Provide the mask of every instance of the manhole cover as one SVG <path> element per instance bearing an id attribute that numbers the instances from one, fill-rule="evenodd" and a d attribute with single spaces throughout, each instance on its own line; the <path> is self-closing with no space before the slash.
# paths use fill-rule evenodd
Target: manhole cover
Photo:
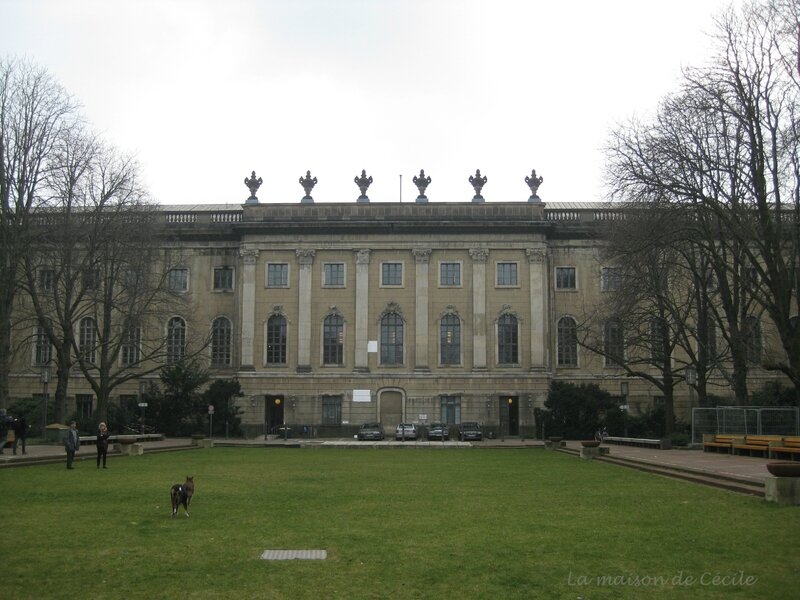
<path id="1" fill-rule="evenodd" d="M 293 560 L 297 559 L 306 560 L 323 560 L 327 558 L 327 550 L 265 550 L 261 556 L 261 560 Z"/>

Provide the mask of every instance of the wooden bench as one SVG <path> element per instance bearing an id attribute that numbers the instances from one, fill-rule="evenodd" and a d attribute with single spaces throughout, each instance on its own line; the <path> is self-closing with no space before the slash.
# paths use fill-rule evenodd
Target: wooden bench
<path id="1" fill-rule="evenodd" d="M 603 442 L 608 443 L 613 443 L 623 445 L 627 445 L 645 447 L 651 447 L 661 449 L 671 449 L 671 440 L 668 438 L 656 439 L 623 437 L 613 436 L 607 436 L 603 438 Z"/>
<path id="2" fill-rule="evenodd" d="M 770 457 L 780 458 L 780 455 L 786 455 L 793 460 L 795 456 L 800 456 L 800 437 L 784 437 L 780 444 L 771 445 L 769 449 L 770 453 Z"/>
<path id="3" fill-rule="evenodd" d="M 730 434 L 703 434 L 703 451 L 712 450 L 718 452 L 723 451 L 730 454 L 734 443 L 744 443 L 744 437 Z"/>
<path id="4" fill-rule="evenodd" d="M 148 441 L 159 441 L 163 440 L 163 434 L 130 434 L 116 435 L 109 435 L 109 444 L 116 443 L 120 443 L 124 441 L 130 443 Z M 96 434 L 91 436 L 80 436 L 80 440 L 81 444 L 96 445 L 97 439 Z"/>
<path id="5" fill-rule="evenodd" d="M 780 444 L 783 439 L 779 436 L 755 436 L 747 435 L 743 442 L 732 444 L 732 450 L 734 454 L 741 453 L 745 451 L 752 456 L 754 452 L 762 453 L 765 457 L 769 457 L 771 446 Z"/>

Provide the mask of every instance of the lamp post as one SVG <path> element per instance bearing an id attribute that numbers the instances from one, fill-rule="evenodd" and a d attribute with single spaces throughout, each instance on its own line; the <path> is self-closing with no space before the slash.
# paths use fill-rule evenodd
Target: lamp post
<path id="1" fill-rule="evenodd" d="M 629 392 L 629 384 L 626 380 L 620 383 L 620 390 L 622 398 L 623 404 L 619 407 L 623 411 L 624 431 L 624 436 L 627 437 L 628 433 L 627 426 L 627 422 L 628 406 L 627 399 Z"/>
<path id="2" fill-rule="evenodd" d="M 686 368 L 685 380 L 689 387 L 689 405 L 692 421 L 692 443 L 694 443 L 694 414 L 695 392 L 695 386 L 697 382 L 697 370 L 692 364 Z"/>
<path id="3" fill-rule="evenodd" d="M 142 436 L 145 434 L 145 410 L 149 404 L 143 399 L 147 390 L 147 382 L 140 379 L 139 384 L 139 400 L 138 405 L 141 409 L 141 425 L 140 427 Z"/>
<path id="4" fill-rule="evenodd" d="M 40 381 L 43 387 L 42 394 L 42 417 L 41 436 L 44 441 L 46 437 L 47 414 L 48 402 L 48 386 L 51 376 L 51 369 L 48 363 L 41 366 L 40 377 Z"/>

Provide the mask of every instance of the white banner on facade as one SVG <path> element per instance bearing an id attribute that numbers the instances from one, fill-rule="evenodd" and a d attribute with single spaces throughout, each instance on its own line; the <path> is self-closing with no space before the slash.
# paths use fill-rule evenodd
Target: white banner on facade
<path id="1" fill-rule="evenodd" d="M 371 402 L 371 392 L 369 389 L 363 390 L 354 389 L 352 399 L 353 402 Z"/>

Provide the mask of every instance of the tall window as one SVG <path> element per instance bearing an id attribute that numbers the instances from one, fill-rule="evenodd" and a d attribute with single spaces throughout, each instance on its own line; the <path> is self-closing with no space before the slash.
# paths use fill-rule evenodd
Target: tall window
<path id="1" fill-rule="evenodd" d="M 556 267 L 555 271 L 556 279 L 556 290 L 575 290 L 577 286 L 576 279 L 576 271 L 575 267 Z"/>
<path id="2" fill-rule="evenodd" d="M 498 286 L 514 286 L 518 285 L 518 266 L 516 262 L 499 262 L 497 265 L 496 281 Z"/>
<path id="3" fill-rule="evenodd" d="M 217 291 L 229 291 L 233 289 L 233 267 L 218 267 L 214 269 L 214 274 L 213 289 Z"/>
<path id="4" fill-rule="evenodd" d="M 605 323 L 604 330 L 604 344 L 605 362 L 606 366 L 617 366 L 621 364 L 624 357 L 624 343 L 623 330 L 620 322 L 615 320 L 610 320 Z"/>
<path id="5" fill-rule="evenodd" d="M 266 336 L 267 340 L 266 359 L 266 364 L 286 364 L 287 356 L 287 323 L 286 318 L 281 315 L 273 315 L 268 319 Z"/>
<path id="6" fill-rule="evenodd" d="M 85 268 L 82 273 L 82 278 L 84 289 L 88 291 L 94 291 L 98 290 L 100 283 L 100 273 L 98 269 L 92 268 Z"/>
<path id="7" fill-rule="evenodd" d="M 440 324 L 440 363 L 443 365 L 458 365 L 461 361 L 461 350 L 460 339 L 461 335 L 460 328 L 460 320 L 458 316 L 450 314 L 443 317 Z"/>
<path id="8" fill-rule="evenodd" d="M 225 367 L 232 365 L 232 325 L 230 320 L 226 317 L 217 317 L 212 324 L 211 351 L 211 362 L 212 366 Z"/>
<path id="9" fill-rule="evenodd" d="M 577 328 L 575 320 L 570 317 L 561 317 L 557 324 L 557 365 L 563 367 L 576 367 L 578 363 L 577 338 Z"/>
<path id="10" fill-rule="evenodd" d="M 342 419 L 342 397 L 338 395 L 324 395 L 322 398 L 322 425 L 341 425 Z"/>
<path id="11" fill-rule="evenodd" d="M 753 365 L 757 365 L 761 363 L 762 351 L 762 336 L 760 322 L 758 318 L 753 316 L 748 316 L 745 321 L 745 333 L 747 361 Z"/>
<path id="12" fill-rule="evenodd" d="M 37 327 L 35 338 L 35 366 L 40 366 L 47 365 L 50 361 L 52 357 L 52 346 L 48 337 L 43 327 Z"/>
<path id="13" fill-rule="evenodd" d="M 441 414 L 441 421 L 449 425 L 460 424 L 461 420 L 461 396 L 454 396 L 444 395 L 440 397 Z"/>
<path id="14" fill-rule="evenodd" d="M 325 263 L 323 266 L 324 279 L 323 280 L 323 285 L 333 287 L 341 287 L 345 285 L 345 265 L 342 263 Z"/>
<path id="15" fill-rule="evenodd" d="M 402 270 L 403 264 L 398 262 L 389 262 L 381 264 L 382 271 L 381 284 L 384 286 L 401 286 L 403 282 L 403 274 Z"/>
<path id="16" fill-rule="evenodd" d="M 180 317 L 174 317 L 169 320 L 167 328 L 166 359 L 167 364 L 171 365 L 179 362 L 185 357 L 186 341 L 186 322 Z"/>
<path id="17" fill-rule="evenodd" d="M 701 355 L 705 361 L 713 362 L 716 360 L 718 352 L 717 347 L 717 330 L 715 322 L 709 318 L 706 322 L 705 336 L 705 341 L 700 350 L 701 351 Z"/>
<path id="18" fill-rule="evenodd" d="M 289 267 L 287 263 L 267 263 L 267 287 L 288 287 L 288 275 Z"/>
<path id="19" fill-rule="evenodd" d="M 330 365 L 339 365 L 343 364 L 343 328 L 344 322 L 342 317 L 338 315 L 330 315 L 325 318 L 323 325 L 323 364 Z"/>
<path id="20" fill-rule="evenodd" d="M 518 323 L 517 318 L 513 315 L 506 314 L 499 317 L 497 325 L 498 347 L 498 362 L 501 364 L 518 364 Z"/>
<path id="21" fill-rule="evenodd" d="M 461 264 L 457 262 L 442 262 L 440 265 L 440 286 L 461 286 Z"/>
<path id="22" fill-rule="evenodd" d="M 384 316 L 381 320 L 381 364 L 386 365 L 399 365 L 403 364 L 403 322 L 401 317 L 395 313 L 391 313 Z"/>
<path id="23" fill-rule="evenodd" d="M 667 352 L 666 348 L 669 338 L 669 330 L 666 320 L 659 318 L 651 320 L 650 330 L 651 328 L 651 360 L 658 362 L 664 362 L 667 357 Z"/>
<path id="24" fill-rule="evenodd" d="M 93 411 L 93 396 L 90 394 L 76 394 L 76 411 L 79 419 L 88 419 L 92 417 Z"/>
<path id="25" fill-rule="evenodd" d="M 120 359 L 123 366 L 129 366 L 137 364 L 140 360 L 141 329 L 138 327 L 134 327 L 126 335 L 121 346 Z"/>
<path id="26" fill-rule="evenodd" d="M 38 271 L 38 285 L 39 291 L 44 292 L 50 292 L 53 290 L 54 280 L 55 278 L 53 269 L 45 268 Z"/>
<path id="27" fill-rule="evenodd" d="M 176 292 L 184 292 L 188 290 L 188 277 L 189 271 L 185 268 L 175 268 L 168 271 L 167 283 L 169 291 Z"/>
<path id="28" fill-rule="evenodd" d="M 79 353 L 83 360 L 90 363 L 94 363 L 96 359 L 97 329 L 94 319 L 90 317 L 84 317 L 79 324 Z"/>

